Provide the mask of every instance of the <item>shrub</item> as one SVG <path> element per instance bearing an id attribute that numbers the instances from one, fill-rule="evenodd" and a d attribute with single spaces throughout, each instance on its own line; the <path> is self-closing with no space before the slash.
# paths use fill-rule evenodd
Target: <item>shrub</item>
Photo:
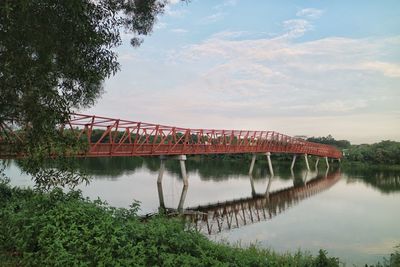
<path id="1" fill-rule="evenodd" d="M 155 266 L 316 266 L 339 266 L 338 259 L 327 257 L 325 250 L 320 252 L 319 256 L 314 257 L 307 253 L 298 252 L 294 254 L 285 254 L 281 255 L 267 249 L 261 249 L 255 246 L 245 248 L 212 242 L 198 232 L 184 230 L 184 224 L 181 220 L 156 217 L 142 223 L 136 214 L 138 209 L 138 204 L 134 203 L 130 209 L 119 209 L 111 207 L 99 200 L 91 201 L 83 197 L 80 191 L 71 191 L 65 194 L 59 188 L 47 193 L 29 189 L 12 188 L 0 182 L 0 259 L 9 265 L 22 266 Z"/>

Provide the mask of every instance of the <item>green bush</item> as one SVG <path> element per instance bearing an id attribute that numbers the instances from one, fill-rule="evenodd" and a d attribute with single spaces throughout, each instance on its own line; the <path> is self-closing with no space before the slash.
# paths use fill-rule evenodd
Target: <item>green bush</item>
<path id="1" fill-rule="evenodd" d="M 162 217 L 153 218 L 145 222 L 141 222 L 136 214 L 138 209 L 138 204 L 134 203 L 130 209 L 119 209 L 110 207 L 99 200 L 91 201 L 83 197 L 79 191 L 64 193 L 59 188 L 47 193 L 26 189 L 12 188 L 0 182 L 0 260 L 8 265 L 15 266 L 339 266 L 338 259 L 326 257 L 326 252 L 321 250 L 318 256 L 314 257 L 307 253 L 284 254 L 280 255 L 272 251 L 251 246 L 247 248 L 235 247 L 225 244 L 214 243 L 199 233 L 185 230 L 183 222 L 177 219 L 173 220 Z"/>

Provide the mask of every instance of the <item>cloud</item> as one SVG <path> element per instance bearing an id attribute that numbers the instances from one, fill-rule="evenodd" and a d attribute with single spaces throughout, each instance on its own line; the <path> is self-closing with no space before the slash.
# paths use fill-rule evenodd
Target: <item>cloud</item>
<path id="1" fill-rule="evenodd" d="M 171 5 L 167 5 L 165 8 L 165 14 L 170 17 L 177 18 L 183 18 L 188 14 L 188 10 L 187 9 L 183 9 L 182 6 Z M 177 4 L 179 2 L 178 0 Z"/>
<path id="2" fill-rule="evenodd" d="M 156 30 L 165 29 L 167 27 L 167 23 L 161 22 L 156 22 L 155 26 L 154 24 L 154 29 Z"/>
<path id="3" fill-rule="evenodd" d="M 219 32 L 212 35 L 211 38 L 216 39 L 214 38 L 223 39 L 233 39 L 237 38 L 242 37 L 249 34 L 249 32 L 245 31 L 221 31 L 223 32 Z"/>
<path id="4" fill-rule="evenodd" d="M 202 18 L 200 19 L 200 23 L 203 24 L 207 24 L 214 23 L 224 18 L 226 14 L 225 12 L 217 12 L 213 14 Z"/>
<path id="5" fill-rule="evenodd" d="M 374 61 L 376 62 L 370 62 L 362 63 L 360 67 L 365 69 L 368 70 L 372 70 L 377 71 L 382 73 L 386 76 L 391 77 L 400 77 L 400 64 L 396 64 L 384 62 Z"/>
<path id="6" fill-rule="evenodd" d="M 319 9 L 311 8 L 300 9 L 296 14 L 296 16 L 301 17 L 307 18 L 310 19 L 315 19 L 320 18 L 324 11 Z"/>
<path id="7" fill-rule="evenodd" d="M 236 0 L 226 0 L 221 4 L 219 4 L 213 7 L 213 8 L 217 10 L 224 9 L 224 8 L 236 6 L 238 1 Z"/>
<path id="8" fill-rule="evenodd" d="M 312 24 L 308 21 L 303 19 L 290 19 L 292 20 L 287 20 L 283 22 L 283 26 L 284 28 L 287 32 L 287 36 L 292 38 L 296 38 L 304 35 L 305 33 L 313 28 Z"/>
<path id="9" fill-rule="evenodd" d="M 168 4 L 173 5 L 177 4 L 183 1 L 181 0 L 168 0 L 168 2 L 167 0 Z"/>
<path id="10" fill-rule="evenodd" d="M 337 138 L 345 138 L 357 142 L 369 142 L 384 139 L 400 139 L 400 121 L 398 104 L 400 100 L 400 64 L 398 54 L 400 43 L 400 36 L 360 38 L 338 37 L 333 36 L 320 39 L 306 40 L 300 38 L 314 28 L 309 20 L 299 18 L 282 22 L 282 32 L 272 37 L 244 31 L 225 31 L 217 32 L 198 42 L 176 48 L 163 57 L 161 52 L 155 60 L 143 52 L 124 56 L 127 61 L 136 60 L 129 71 L 119 73 L 114 85 L 107 86 L 117 88 L 118 96 L 106 95 L 100 105 L 108 111 L 91 112 L 140 120 L 187 127 L 270 129 L 284 132 L 288 134 L 305 134 L 318 136 L 332 134 Z M 171 30 L 179 33 L 185 30 L 176 28 Z M 136 108 L 132 118 L 132 105 Z M 154 79 L 155 73 L 160 78 Z"/>
<path id="11" fill-rule="evenodd" d="M 297 42 L 297 38 L 306 33 L 309 28 L 307 22 L 297 20 L 284 23 L 284 31 L 278 37 L 250 39 L 248 33 L 223 31 L 212 35 L 203 42 L 185 47 L 174 56 L 179 66 L 185 65 L 202 66 L 195 69 L 198 73 L 183 89 L 189 94 L 196 91 L 196 99 L 186 101 L 186 112 L 198 115 L 201 110 L 224 117 L 230 116 L 255 119 L 266 114 L 273 117 L 295 117 L 300 116 L 304 119 L 308 117 L 345 116 L 365 114 L 384 114 L 398 109 L 399 96 L 397 92 L 400 84 L 399 76 L 400 64 L 395 62 L 386 62 L 383 58 L 394 58 L 389 55 L 395 54 L 400 41 L 400 36 L 384 38 L 368 38 L 360 39 L 354 38 L 332 37 L 302 42 Z M 396 79 L 388 83 L 387 77 Z M 382 94 L 390 97 L 383 99 Z"/>
<path id="12" fill-rule="evenodd" d="M 178 28 L 173 29 L 169 30 L 174 33 L 181 34 L 187 33 L 188 31 L 184 29 Z"/>

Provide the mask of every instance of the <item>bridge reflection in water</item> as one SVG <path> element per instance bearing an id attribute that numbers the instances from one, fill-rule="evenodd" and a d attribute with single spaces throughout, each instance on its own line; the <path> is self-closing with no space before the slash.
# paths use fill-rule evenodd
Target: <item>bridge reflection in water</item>
<path id="1" fill-rule="evenodd" d="M 183 209 L 183 204 L 185 200 L 187 190 L 187 186 L 183 187 L 179 204 L 177 210 L 171 209 L 165 209 L 163 198 L 162 188 L 159 184 L 160 209 L 164 209 L 168 211 L 172 214 L 181 214 L 189 223 L 189 227 L 193 227 L 197 230 L 206 234 L 215 234 L 220 232 L 271 219 L 281 213 L 305 199 L 322 192 L 333 186 L 341 177 L 340 171 L 329 173 L 327 169 L 326 174 L 318 175 L 312 179 L 307 181 L 308 172 L 305 173 L 303 180 L 303 185 L 294 186 L 270 192 L 273 176 L 269 178 L 265 194 L 259 194 L 255 193 L 253 180 L 250 175 L 250 180 L 252 191 L 252 197 L 230 200 L 231 201 L 220 202 Z M 292 172 L 293 182 L 294 176 Z"/>

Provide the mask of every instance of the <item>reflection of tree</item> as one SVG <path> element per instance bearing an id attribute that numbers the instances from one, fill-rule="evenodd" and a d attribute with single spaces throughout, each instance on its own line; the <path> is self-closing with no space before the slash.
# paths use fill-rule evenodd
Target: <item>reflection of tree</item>
<path id="1" fill-rule="evenodd" d="M 247 176 L 249 171 L 250 161 L 236 161 L 215 159 L 217 160 L 188 160 L 186 163 L 188 173 L 198 173 L 201 180 L 205 181 L 209 180 L 220 181 Z M 253 172 L 253 178 L 258 179 L 268 177 L 269 173 L 266 160 L 260 160 L 256 162 Z M 287 164 L 279 164 L 274 162 L 274 168 L 282 179 L 291 179 L 291 174 L 290 169 Z M 179 164 L 171 160 L 166 162 L 166 169 L 171 173 L 180 176 L 180 169 Z M 302 170 L 296 170 L 296 176 L 301 176 L 300 171 Z M 157 166 L 159 166 L 159 162 L 157 162 Z M 147 166 L 147 159 L 146 161 L 145 160 Z"/>
<path id="2" fill-rule="evenodd" d="M 160 167 L 160 158 L 158 157 L 151 157 L 149 158 L 143 158 L 144 166 L 148 169 L 153 172 L 158 172 Z M 168 160 L 166 165 L 168 166 Z M 178 163 L 177 165 L 179 165 Z"/>
<path id="3" fill-rule="evenodd" d="M 107 157 L 103 158 L 83 158 L 71 159 L 70 165 L 72 163 L 75 170 L 83 172 L 96 178 L 101 178 L 106 176 L 115 178 L 122 175 L 133 173 L 138 168 L 142 167 L 144 159 L 137 157 Z M 48 160 L 48 166 L 56 168 L 58 167 L 58 162 L 54 160 Z M 16 161 L 17 165 L 21 167 L 20 161 Z"/>
<path id="4" fill-rule="evenodd" d="M 356 167 L 352 166 L 351 168 L 346 168 L 345 171 L 348 176 L 349 176 L 348 180 L 353 181 L 360 180 L 366 184 L 378 189 L 381 193 L 391 193 L 400 191 L 400 173 L 399 171 L 382 168 L 376 168 L 364 166 Z"/>
<path id="5" fill-rule="evenodd" d="M 122 175 L 131 174 L 139 168 L 143 167 L 152 172 L 157 173 L 160 166 L 160 161 L 159 157 L 108 157 L 103 158 L 86 158 L 70 159 L 68 163 L 79 171 L 87 173 L 95 178 L 110 177 L 115 178 Z M 248 177 L 248 173 L 250 164 L 250 160 L 241 160 L 201 159 L 189 158 L 186 162 L 187 172 L 190 174 L 198 173 L 202 181 L 224 181 L 237 178 Z M 379 168 L 362 165 L 353 165 L 349 167 L 343 166 L 341 171 L 348 175 L 350 181 L 359 180 L 379 190 L 384 193 L 400 192 L 400 172 L 395 170 L 388 169 L 388 167 L 383 166 Z M 290 161 L 284 162 L 274 161 L 273 166 L 280 179 L 288 180 L 293 179 L 294 186 L 300 186 L 304 184 L 304 177 L 302 165 L 300 164 L 294 168 L 294 180 L 290 170 Z M 260 156 L 257 159 L 253 172 L 253 177 L 255 180 L 269 177 L 269 174 L 266 160 Z M 181 174 L 179 163 L 175 160 L 166 160 L 166 170 L 180 178 Z M 49 166 L 57 168 L 57 161 L 48 160 Z M 20 161 L 16 160 L 17 165 L 21 167 Z"/>

